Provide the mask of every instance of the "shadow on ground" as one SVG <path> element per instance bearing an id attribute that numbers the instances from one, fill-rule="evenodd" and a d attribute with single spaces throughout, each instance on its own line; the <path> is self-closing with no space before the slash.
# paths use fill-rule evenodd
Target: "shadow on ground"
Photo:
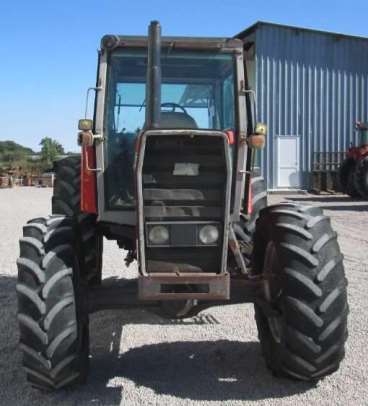
<path id="1" fill-rule="evenodd" d="M 320 205 L 321 208 L 325 210 L 338 211 L 347 211 L 364 212 L 368 211 L 368 205 L 337 205 L 339 206 L 331 205 Z"/>
<path id="2" fill-rule="evenodd" d="M 347 203 L 352 201 L 357 202 L 361 201 L 357 199 L 352 199 L 352 198 L 346 195 L 310 195 L 306 196 L 300 195 L 302 196 L 292 197 L 287 197 L 288 200 L 296 201 L 317 202 L 327 203 L 328 202 L 342 202 Z"/>
<path id="3" fill-rule="evenodd" d="M 160 322 L 161 318 L 141 310 L 119 311 L 105 311 L 91 316 L 91 349 L 90 374 L 87 383 L 83 386 L 50 394 L 40 392 L 30 387 L 21 368 L 21 357 L 17 345 L 18 337 L 16 317 L 15 278 L 0 277 L 0 302 L 3 314 L 7 313 L 8 317 L 1 317 L 0 328 L 2 332 L 0 346 L 0 365 L 5 373 L 1 374 L 0 391 L 3 401 L 14 406 L 34 404 L 41 405 L 120 405 L 124 395 L 124 381 L 130 380 L 138 387 L 146 387 L 157 393 L 195 401 L 256 400 L 272 398 L 281 398 L 306 391 L 312 388 L 311 384 L 274 378 L 265 367 L 258 342 L 244 342 L 223 340 L 215 341 L 182 341 L 145 345 L 133 348 L 121 354 L 121 343 L 124 326 L 134 323 L 151 324 L 155 321 Z"/>
<path id="4" fill-rule="evenodd" d="M 368 204 L 363 200 L 353 199 L 348 196 L 332 196 L 320 196 L 298 197 L 288 197 L 287 200 L 295 202 L 304 203 L 310 203 L 320 207 L 325 210 L 340 211 L 354 211 L 358 212 L 363 211 L 368 211 Z M 340 203 L 342 204 L 335 204 Z"/>
<path id="5" fill-rule="evenodd" d="M 96 346 L 91 348 L 91 369 L 87 386 L 74 391 L 73 399 L 78 401 L 78 405 L 94 399 L 104 403 L 119 405 L 124 393 L 124 386 L 118 383 L 123 379 L 128 379 L 138 387 L 149 388 L 159 395 L 166 395 L 198 401 L 258 400 L 272 398 L 281 398 L 304 392 L 315 387 L 311 384 L 276 378 L 266 369 L 258 342 L 244 342 L 224 340 L 214 341 L 206 341 L 174 342 L 145 345 L 131 349 L 121 354 L 121 339 L 125 323 L 130 325 L 133 311 L 123 314 L 119 311 L 110 311 L 97 316 L 93 324 L 99 324 L 98 342 Z M 140 310 L 135 316 L 136 322 L 152 323 L 152 315 Z M 91 338 L 95 334 L 92 325 Z"/>

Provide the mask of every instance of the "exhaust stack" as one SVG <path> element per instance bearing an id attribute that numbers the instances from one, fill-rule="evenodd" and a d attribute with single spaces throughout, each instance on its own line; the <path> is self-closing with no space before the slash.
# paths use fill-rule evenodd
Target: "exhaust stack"
<path id="1" fill-rule="evenodd" d="M 148 55 L 147 70 L 146 93 L 146 105 L 145 128 L 148 129 L 152 129 L 159 128 L 160 124 L 161 106 L 161 27 L 158 21 L 152 21 L 149 26 L 148 33 Z"/>

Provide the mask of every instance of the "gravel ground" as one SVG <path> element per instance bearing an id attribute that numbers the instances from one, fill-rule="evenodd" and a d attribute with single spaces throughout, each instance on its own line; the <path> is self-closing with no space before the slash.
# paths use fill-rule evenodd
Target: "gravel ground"
<path id="1" fill-rule="evenodd" d="M 309 195 L 287 196 L 270 196 L 273 202 L 287 199 L 300 200 L 323 207 L 333 220 L 345 258 L 346 273 L 349 280 L 350 330 L 346 358 L 338 372 L 315 385 L 273 378 L 265 367 L 260 351 L 251 304 L 213 308 L 202 313 L 198 317 L 180 322 L 169 321 L 141 310 L 99 312 L 91 316 L 91 369 L 88 384 L 72 391 L 65 391 L 55 394 L 43 394 L 27 385 L 21 366 L 21 356 L 17 348 L 18 339 L 15 286 L 17 272 L 15 262 L 18 252 L 18 241 L 22 226 L 28 219 L 50 213 L 50 189 L 25 188 L 0 190 L 0 308 L 0 405 L 14 406 L 79 405 L 195 405 L 199 404 L 222 405 L 258 404 L 263 405 L 368 405 L 368 348 L 367 344 L 368 322 L 368 205 L 364 202 L 353 202 L 346 196 L 313 196 Z M 123 257 L 113 242 L 106 242 L 104 260 L 104 277 L 118 277 L 123 266 Z M 129 269 L 127 274 L 132 275 L 136 269 Z"/>

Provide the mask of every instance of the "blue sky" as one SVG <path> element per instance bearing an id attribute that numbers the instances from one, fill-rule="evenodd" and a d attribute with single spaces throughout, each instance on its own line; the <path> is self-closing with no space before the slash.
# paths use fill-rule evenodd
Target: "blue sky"
<path id="1" fill-rule="evenodd" d="M 316 1 L 280 0 L 258 1 L 234 0 L 185 0 L 177 1 L 151 0 L 65 0 L 61 1 L 49 0 L 2 0 L 0 6 L 0 140 L 10 139 L 37 150 L 39 141 L 43 137 L 48 136 L 59 140 L 67 150 L 76 150 L 77 120 L 83 115 L 86 89 L 94 85 L 96 68 L 96 52 L 101 37 L 106 33 L 123 34 L 145 34 L 150 20 L 157 19 L 162 23 L 164 35 L 219 36 L 232 36 L 255 22 L 261 20 L 357 35 L 368 36 L 368 0 L 322 0 Z"/>

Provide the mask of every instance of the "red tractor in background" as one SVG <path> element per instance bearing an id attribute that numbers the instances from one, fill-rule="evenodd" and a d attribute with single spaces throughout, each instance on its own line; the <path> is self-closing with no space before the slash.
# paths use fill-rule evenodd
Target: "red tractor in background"
<path id="1" fill-rule="evenodd" d="M 352 197 L 368 199 L 368 123 L 358 122 L 355 125 L 356 130 L 360 132 L 360 146 L 356 147 L 351 146 L 347 152 L 346 157 L 341 166 L 339 175 L 342 188 L 343 191 Z"/>

